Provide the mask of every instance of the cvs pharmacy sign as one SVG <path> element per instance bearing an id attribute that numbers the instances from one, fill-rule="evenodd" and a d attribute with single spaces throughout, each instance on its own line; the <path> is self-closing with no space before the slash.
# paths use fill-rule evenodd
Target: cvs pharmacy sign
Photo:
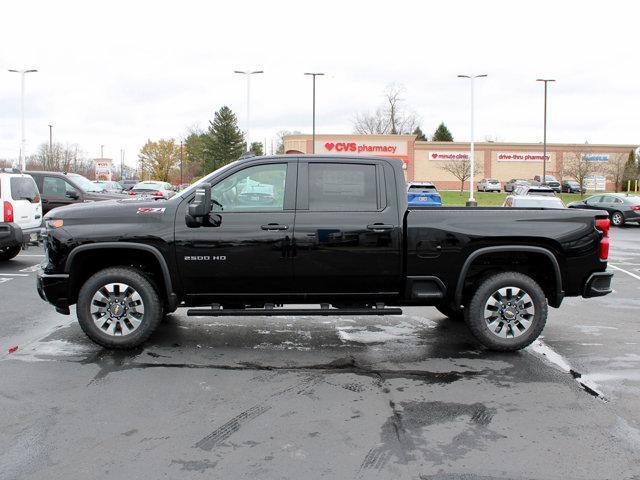
<path id="1" fill-rule="evenodd" d="M 334 154 L 350 154 L 371 155 L 394 156 L 402 156 L 407 154 L 407 147 L 406 142 L 388 142 L 362 141 L 358 142 L 354 141 L 316 141 L 315 148 L 315 152 L 320 152 Z"/>

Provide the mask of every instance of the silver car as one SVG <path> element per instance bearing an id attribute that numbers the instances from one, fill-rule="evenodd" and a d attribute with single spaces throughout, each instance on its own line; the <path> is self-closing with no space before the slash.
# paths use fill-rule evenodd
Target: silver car
<path id="1" fill-rule="evenodd" d="M 478 191 L 488 192 L 491 191 L 500 193 L 502 189 L 500 181 L 496 179 L 482 179 L 478 184 Z"/>

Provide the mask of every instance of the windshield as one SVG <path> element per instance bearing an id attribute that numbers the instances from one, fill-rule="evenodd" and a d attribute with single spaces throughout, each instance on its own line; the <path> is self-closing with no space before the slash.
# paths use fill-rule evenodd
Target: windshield
<path id="1" fill-rule="evenodd" d="M 421 185 L 411 185 L 408 190 L 409 192 L 428 193 L 437 193 L 437 189 L 433 186 Z"/>
<path id="2" fill-rule="evenodd" d="M 104 188 L 95 184 L 82 175 L 76 174 L 69 174 L 68 177 L 70 178 L 77 184 L 86 192 L 91 192 L 98 193 L 103 192 Z"/>

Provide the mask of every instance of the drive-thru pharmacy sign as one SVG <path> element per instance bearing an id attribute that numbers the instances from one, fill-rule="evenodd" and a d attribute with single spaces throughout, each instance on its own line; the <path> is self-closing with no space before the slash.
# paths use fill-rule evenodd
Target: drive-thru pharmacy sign
<path id="1" fill-rule="evenodd" d="M 543 152 L 497 152 L 497 160 L 501 162 L 543 162 L 544 158 Z M 547 161 L 550 159 L 549 155 L 546 156 Z"/>

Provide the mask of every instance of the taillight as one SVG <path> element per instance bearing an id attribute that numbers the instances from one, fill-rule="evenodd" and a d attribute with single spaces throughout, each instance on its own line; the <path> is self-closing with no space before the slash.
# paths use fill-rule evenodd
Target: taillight
<path id="1" fill-rule="evenodd" d="M 601 260 L 608 260 L 609 248 L 610 244 L 609 241 L 609 237 L 610 221 L 608 217 L 604 219 L 596 219 L 596 227 L 603 235 L 599 244 L 599 255 Z"/>
<path id="2" fill-rule="evenodd" d="M 162 192 L 154 192 L 150 195 L 152 196 L 157 197 L 162 197 L 164 196 Z"/>
<path id="3" fill-rule="evenodd" d="M 136 192 L 130 191 L 129 190 L 128 195 L 135 196 L 136 194 Z"/>
<path id="4" fill-rule="evenodd" d="M 639 211 L 640 209 L 640 205 L 633 205 L 635 206 L 630 206 L 631 210 L 635 211 Z"/>
<path id="5" fill-rule="evenodd" d="M 10 202 L 6 201 L 5 201 L 3 205 L 4 215 L 4 222 L 10 223 L 14 222 L 14 213 L 13 206 Z"/>

